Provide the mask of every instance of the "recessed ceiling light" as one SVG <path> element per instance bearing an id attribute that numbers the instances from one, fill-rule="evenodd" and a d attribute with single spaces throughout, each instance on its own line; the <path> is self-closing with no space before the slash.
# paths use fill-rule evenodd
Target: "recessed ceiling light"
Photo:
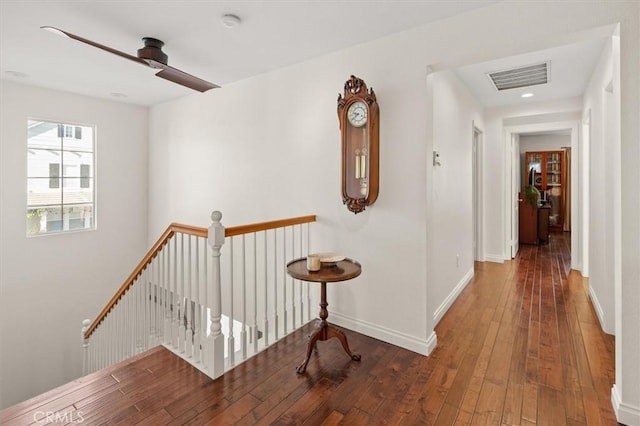
<path id="1" fill-rule="evenodd" d="M 241 18 L 236 15 L 232 14 L 226 14 L 221 17 L 221 21 L 224 26 L 228 28 L 233 28 L 239 26 L 241 22 Z"/>
<path id="2" fill-rule="evenodd" d="M 6 75 L 17 78 L 27 78 L 28 76 L 27 74 L 19 71 L 8 70 L 4 72 Z"/>
<path id="3" fill-rule="evenodd" d="M 121 99 L 123 98 L 127 98 L 127 95 L 123 93 L 116 92 L 112 92 L 111 94 L 110 92 L 110 96 Z"/>
<path id="4" fill-rule="evenodd" d="M 535 95 L 532 93 L 525 93 L 521 94 L 522 99 L 523 98 L 527 98 L 532 97 Z"/>

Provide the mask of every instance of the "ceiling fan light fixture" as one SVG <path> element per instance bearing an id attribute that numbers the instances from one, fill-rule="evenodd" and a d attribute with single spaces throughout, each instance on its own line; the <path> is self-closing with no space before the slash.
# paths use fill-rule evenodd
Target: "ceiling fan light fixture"
<path id="1" fill-rule="evenodd" d="M 238 27 L 241 23 L 241 18 L 236 15 L 232 14 L 226 14 L 221 17 L 221 21 L 223 25 L 227 28 L 233 28 Z"/>

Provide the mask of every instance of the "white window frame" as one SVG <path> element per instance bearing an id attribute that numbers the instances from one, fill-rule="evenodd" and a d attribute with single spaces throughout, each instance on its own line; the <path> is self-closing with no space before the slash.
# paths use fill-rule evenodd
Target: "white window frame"
<path id="1" fill-rule="evenodd" d="M 97 222 L 96 201 L 97 192 L 96 181 L 96 126 L 32 118 L 27 120 L 27 174 L 26 233 L 27 237 L 61 234 L 95 230 Z M 78 159 L 77 164 L 72 164 L 73 168 L 77 168 L 78 176 L 66 176 L 65 169 L 69 169 L 70 164 L 65 164 L 65 156 Z M 59 164 L 58 187 L 51 187 L 51 164 Z M 55 155 L 57 159 L 33 159 L 37 155 L 48 155 Z M 77 184 L 68 185 L 73 180 L 77 180 Z M 50 220 L 52 214 L 57 216 Z M 85 138 L 85 143 L 80 142 Z"/>

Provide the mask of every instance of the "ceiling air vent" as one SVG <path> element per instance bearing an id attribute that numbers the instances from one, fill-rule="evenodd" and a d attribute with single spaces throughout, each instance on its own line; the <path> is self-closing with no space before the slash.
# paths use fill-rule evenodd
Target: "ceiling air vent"
<path id="1" fill-rule="evenodd" d="M 549 82 L 549 65 L 548 61 L 543 63 L 537 64 L 506 70 L 489 73 L 488 76 L 498 91 L 523 87 L 545 84 Z"/>

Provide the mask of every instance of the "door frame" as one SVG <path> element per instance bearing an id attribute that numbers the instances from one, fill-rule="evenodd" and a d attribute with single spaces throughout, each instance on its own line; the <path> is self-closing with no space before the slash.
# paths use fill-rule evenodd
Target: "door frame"
<path id="1" fill-rule="evenodd" d="M 473 236 L 473 252 L 475 261 L 485 262 L 484 237 L 484 196 L 483 192 L 484 184 L 484 176 L 483 172 L 484 164 L 483 132 L 472 120 L 472 194 Z"/>
<path id="2" fill-rule="evenodd" d="M 560 130 L 570 130 L 571 136 L 572 159 L 580 158 L 581 147 L 579 130 L 582 126 L 581 120 L 570 120 L 568 121 L 556 121 L 519 125 L 507 125 L 503 126 L 504 134 L 504 156 L 505 162 L 503 172 L 504 179 L 503 184 L 503 260 L 511 260 L 511 245 L 512 211 L 513 213 L 511 192 L 512 184 L 512 138 L 514 134 Z M 588 238 L 583 238 L 582 213 L 577 215 L 581 209 L 574 209 L 583 197 L 583 187 L 581 183 L 585 178 L 582 165 L 573 163 L 572 168 L 572 180 L 570 189 L 572 194 L 571 241 L 571 269 L 581 270 L 582 264 L 583 244 Z M 581 170 L 580 177 L 576 174 Z"/>
<path id="3" fill-rule="evenodd" d="M 522 171 L 520 165 L 520 152 L 519 133 L 511 133 L 510 155 L 512 160 L 510 172 L 511 174 L 511 188 L 510 195 L 511 209 L 510 207 L 511 217 L 510 250 L 510 259 L 516 258 L 519 248 L 519 195 L 521 183 Z"/>

